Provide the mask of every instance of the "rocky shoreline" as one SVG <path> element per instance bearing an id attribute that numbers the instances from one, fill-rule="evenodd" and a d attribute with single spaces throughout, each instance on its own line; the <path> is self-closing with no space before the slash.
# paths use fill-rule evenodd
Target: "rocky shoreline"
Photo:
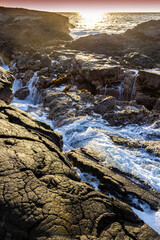
<path id="1" fill-rule="evenodd" d="M 82 239 L 118 239 L 160 239 L 160 236 L 139 218 L 130 207 L 143 211 L 141 205 L 147 204 L 151 210 L 158 211 L 160 207 L 160 194 L 151 188 L 147 183 L 131 174 L 126 173 L 114 167 L 107 167 L 102 164 L 101 159 L 93 150 L 85 147 L 63 152 L 63 143 L 62 136 L 51 129 L 47 124 L 37 121 L 28 114 L 9 105 L 13 97 L 11 89 L 15 75 L 16 81 L 22 85 L 13 95 L 20 100 L 36 97 L 34 104 L 42 102 L 44 110 L 48 112 L 48 118 L 53 121 L 55 126 L 62 126 L 78 117 L 101 115 L 111 126 L 124 126 L 130 124 L 155 124 L 159 127 L 160 97 L 159 89 L 160 79 L 160 74 L 144 70 L 148 63 L 139 72 L 131 70 L 132 64 L 123 65 L 121 60 L 115 58 L 114 50 L 119 51 L 122 37 L 131 39 L 132 32 L 128 31 L 122 36 L 108 36 L 104 35 L 80 39 L 70 43 L 71 39 L 69 35 L 69 21 L 65 18 L 54 14 L 23 10 L 15 10 L 0 8 L 1 15 L 7 14 L 8 18 L 4 19 L 6 30 L 12 21 L 12 30 L 28 20 L 28 16 L 32 16 L 30 22 L 25 25 L 26 33 L 21 35 L 19 39 L 13 39 L 8 35 L 0 39 L 0 55 L 9 65 L 11 72 L 0 67 L 0 120 L 2 153 L 0 174 L 1 188 L 0 203 L 1 221 L 0 239 Z M 143 148 L 150 153 L 156 156 L 160 156 L 159 140 L 139 141 L 131 142 L 127 139 L 122 138 L 110 134 L 110 140 L 119 145 L 124 145 L 130 148 Z M 110 47 L 105 56 L 97 49 L 98 53 L 93 54 L 95 48 L 92 48 L 92 53 L 80 52 L 85 44 L 86 50 L 88 45 L 92 38 L 96 48 L 97 38 L 104 42 L 100 47 Z M 82 181 L 77 173 L 77 168 L 84 172 L 91 174 L 99 180 L 98 190 L 94 189 L 90 184 Z M 37 48 L 34 43 L 46 26 L 46 20 L 50 26 L 48 38 L 39 43 Z M 133 29 L 133 35 L 137 39 L 139 33 L 138 43 L 135 47 L 140 46 L 146 23 Z M 160 21 L 154 21 L 147 24 L 148 28 L 154 25 L 156 32 Z M 32 36 L 33 40 L 26 44 L 25 39 L 28 30 Z M 40 17 L 36 34 L 32 34 L 35 24 Z M 10 52 L 11 41 L 17 41 Z M 152 39 L 148 36 L 145 50 Z M 31 89 L 35 89 L 39 95 L 34 95 Z M 154 42 L 158 41 L 158 33 L 154 37 Z M 112 50 L 108 43 L 112 43 Z M 158 61 L 156 56 L 153 61 Z M 72 50 L 67 48 L 71 46 Z"/>

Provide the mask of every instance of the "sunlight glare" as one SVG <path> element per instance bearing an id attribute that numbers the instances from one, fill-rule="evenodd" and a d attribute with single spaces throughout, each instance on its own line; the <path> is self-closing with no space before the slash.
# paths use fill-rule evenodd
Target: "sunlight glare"
<path id="1" fill-rule="evenodd" d="M 88 10 L 89 11 L 85 10 L 87 11 L 81 11 L 79 12 L 82 18 L 83 23 L 86 27 L 90 28 L 91 27 L 97 26 L 95 25 L 101 21 L 103 17 L 104 11 Z"/>

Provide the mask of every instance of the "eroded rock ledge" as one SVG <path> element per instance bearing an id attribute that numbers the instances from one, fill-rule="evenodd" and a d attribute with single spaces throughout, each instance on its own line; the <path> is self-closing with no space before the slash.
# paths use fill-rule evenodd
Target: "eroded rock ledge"
<path id="1" fill-rule="evenodd" d="M 0 104 L 0 144 L 1 148 L 0 171 L 0 205 L 1 239 L 44 239 L 115 239 L 159 239 L 159 235 L 136 216 L 129 206 L 115 198 L 110 198 L 100 192 L 95 190 L 88 184 L 81 181 L 74 168 L 61 151 L 61 136 L 53 132 L 48 125 L 36 121 L 27 114 L 21 111 L 7 105 L 1 101 Z M 159 201 L 157 197 L 150 193 L 148 201 L 151 201 L 153 210 L 158 207 Z M 145 190 L 141 190 L 143 198 L 145 198 Z M 82 154 L 79 158 L 83 160 Z"/>

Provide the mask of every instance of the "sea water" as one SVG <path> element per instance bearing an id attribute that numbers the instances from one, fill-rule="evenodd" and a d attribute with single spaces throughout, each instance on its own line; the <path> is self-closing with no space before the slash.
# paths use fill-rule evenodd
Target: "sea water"
<path id="1" fill-rule="evenodd" d="M 131 29 L 140 23 L 152 20 L 159 20 L 160 18 L 160 13 L 108 13 L 104 8 L 104 13 L 100 13 L 96 15 L 96 11 L 94 14 L 93 12 L 93 18 L 92 18 L 86 14 L 80 13 L 60 13 L 63 15 L 67 16 L 69 19 L 70 23 L 74 25 L 75 27 L 70 29 L 71 35 L 74 39 L 85 36 L 103 33 L 111 34 L 124 33 L 127 29 Z"/>

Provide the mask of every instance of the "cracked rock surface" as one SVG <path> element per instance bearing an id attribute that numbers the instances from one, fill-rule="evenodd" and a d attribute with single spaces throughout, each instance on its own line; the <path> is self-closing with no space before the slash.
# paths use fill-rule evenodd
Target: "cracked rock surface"
<path id="1" fill-rule="evenodd" d="M 13 107 L 7 106 L 2 100 L 0 103 L 0 149 L 1 153 L 0 164 L 0 239 L 4 239 L 32 240 L 37 239 L 41 240 L 46 239 L 64 240 L 75 239 L 85 240 L 86 239 L 120 239 L 156 239 L 160 239 L 159 235 L 141 220 L 136 215 L 127 204 L 121 202 L 115 198 L 110 198 L 102 193 L 94 189 L 88 184 L 84 182 L 80 182 L 80 179 L 72 165 L 61 150 L 62 146 L 62 139 L 60 135 L 52 131 L 49 126 L 43 123 L 36 121 L 27 114 Z"/>
<path id="2" fill-rule="evenodd" d="M 14 78 L 11 72 L 7 70 L 3 69 L 5 68 L 0 67 L 0 99 L 4 101 L 8 104 L 12 101 L 13 96 L 12 91 L 12 84 L 14 80 Z"/>

